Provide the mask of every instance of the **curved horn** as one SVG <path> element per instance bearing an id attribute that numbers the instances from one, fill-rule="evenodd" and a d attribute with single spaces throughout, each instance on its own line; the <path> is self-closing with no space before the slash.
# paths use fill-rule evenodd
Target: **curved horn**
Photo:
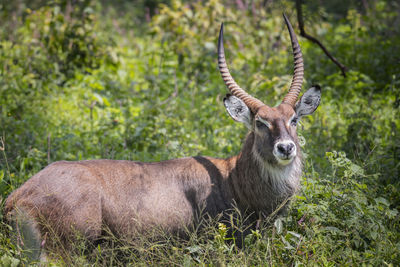
<path id="1" fill-rule="evenodd" d="M 223 42 L 223 24 L 222 22 L 218 42 L 218 64 L 221 75 L 227 87 L 233 95 L 240 99 L 249 107 L 251 111 L 255 114 L 259 108 L 265 104 L 259 100 L 253 97 L 247 93 L 241 88 L 238 85 L 234 80 L 230 73 L 226 63 Z"/>
<path id="2" fill-rule="evenodd" d="M 288 19 L 284 13 L 283 15 L 284 19 L 288 29 L 290 36 L 292 45 L 294 60 L 294 74 L 289 91 L 284 98 L 282 102 L 290 105 L 294 107 L 301 90 L 304 74 L 304 67 L 302 55 L 299 43 L 291 25 Z"/>

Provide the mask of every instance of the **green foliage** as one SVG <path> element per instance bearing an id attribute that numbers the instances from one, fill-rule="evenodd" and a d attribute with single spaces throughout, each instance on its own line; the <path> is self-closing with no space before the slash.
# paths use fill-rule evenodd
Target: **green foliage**
<path id="1" fill-rule="evenodd" d="M 289 38 L 281 17 L 282 11 L 286 11 L 295 27 L 294 3 L 290 1 L 156 1 L 118 1 L 114 6 L 104 1 L 20 1 L 0 2 L 0 134 L 0 194 L 3 202 L 9 193 L 52 161 L 103 158 L 155 161 L 198 154 L 219 157 L 228 157 L 239 152 L 246 131 L 243 126 L 232 122 L 223 108 L 222 100 L 226 92 L 216 66 L 216 44 L 220 22 L 225 22 L 225 39 L 228 64 L 238 84 L 270 105 L 277 105 L 289 87 L 292 71 L 292 58 Z M 359 5 L 357 1 L 340 2 L 340 8 L 332 2 L 309 1 L 304 5 L 306 30 L 325 44 L 332 54 L 349 68 L 346 79 L 315 44 L 299 37 L 306 66 L 305 87 L 318 82 L 323 91 L 321 106 L 314 115 L 303 119 L 299 128 L 305 163 L 302 190 L 293 200 L 287 215 L 269 223 L 265 223 L 245 237 L 245 249 L 239 249 L 223 224 L 210 220 L 204 231 L 190 233 L 188 241 L 169 236 L 162 242 L 144 238 L 134 243 L 114 238 L 98 247 L 90 248 L 82 240 L 71 253 L 69 261 L 77 266 L 108 265 L 278 265 L 399 265 L 400 235 L 400 162 L 400 68 L 397 52 L 400 47 L 398 1 L 362 1 L 368 8 Z M 4 222 L 0 227 L 0 265 L 14 266 L 25 261 L 8 239 L 9 227 Z"/>

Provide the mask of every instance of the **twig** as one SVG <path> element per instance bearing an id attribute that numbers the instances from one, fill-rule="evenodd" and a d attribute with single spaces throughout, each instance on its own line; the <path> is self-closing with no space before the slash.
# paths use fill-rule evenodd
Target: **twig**
<path id="1" fill-rule="evenodd" d="M 294 256 L 297 254 L 300 248 L 300 246 L 303 240 L 303 237 L 301 236 L 296 248 L 296 250 L 294 254 Z M 294 257 L 292 258 L 292 262 L 291 266 L 294 266 Z"/>
<path id="2" fill-rule="evenodd" d="M 320 47 L 327 56 L 339 67 L 341 71 L 343 76 L 346 77 L 346 75 L 347 67 L 345 66 L 341 63 L 334 57 L 329 52 L 326 48 L 319 40 L 312 36 L 311 36 L 305 32 L 304 26 L 303 15 L 302 11 L 301 0 L 296 0 L 296 3 L 297 17 L 300 30 L 300 35 L 313 42 L 320 46 Z"/>
<path id="3" fill-rule="evenodd" d="M 166 104 L 168 102 L 172 99 L 176 97 L 178 94 L 178 89 L 176 73 L 176 68 L 174 71 L 174 92 L 166 99 L 159 104 L 161 105 Z"/>
<path id="4" fill-rule="evenodd" d="M 5 150 L 6 149 L 5 144 L 5 133 L 3 133 L 3 136 L 0 136 L 0 142 L 1 146 L 0 147 L 0 151 L 2 151 L 3 155 L 6 165 L 7 172 L 9 179 L 9 185 L 10 185 L 12 189 L 14 189 L 13 182 L 11 175 L 10 168 L 8 163 L 7 156 Z"/>
<path id="5" fill-rule="evenodd" d="M 97 103 L 97 101 L 95 100 L 93 101 L 92 101 L 89 107 L 90 109 L 90 129 L 92 134 L 93 132 L 94 125 L 93 118 L 93 111 L 94 107 Z"/>
<path id="6" fill-rule="evenodd" d="M 50 160 L 51 156 L 50 158 L 51 146 L 51 133 L 49 133 L 47 137 L 47 156 L 48 164 L 50 164 Z"/>
<path id="7" fill-rule="evenodd" d="M 236 4 L 238 8 L 238 9 L 243 10 L 247 9 L 247 3 L 246 5 L 242 2 L 244 1 L 238 0 L 236 0 Z"/>
<path id="8" fill-rule="evenodd" d="M 366 0 L 362 0 L 362 2 L 365 12 L 367 13 L 369 9 L 369 5 L 367 1 Z"/>

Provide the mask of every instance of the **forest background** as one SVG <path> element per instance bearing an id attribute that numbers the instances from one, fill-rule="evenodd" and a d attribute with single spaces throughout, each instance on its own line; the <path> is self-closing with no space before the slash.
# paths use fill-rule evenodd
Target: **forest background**
<path id="1" fill-rule="evenodd" d="M 133 243 L 114 240 L 90 249 L 84 241 L 70 252 L 67 261 L 77 266 L 146 265 L 274 265 L 280 266 L 325 265 L 399 266 L 400 257 L 400 2 L 387 0 L 314 0 L 304 1 L 301 5 L 305 32 L 319 40 L 346 69 L 342 71 L 328 58 L 317 44 L 301 36 L 297 18 L 296 1 L 254 0 L 213 0 L 205 1 L 164 0 L 112 1 L 78 0 L 20 0 L 10 1 L 0 0 L 0 198 L 2 206 L 8 194 L 48 164 L 58 160 L 79 160 L 99 158 L 156 161 L 187 156 L 204 155 L 216 157 L 228 157 L 238 153 L 246 133 L 245 127 L 232 121 L 223 107 L 222 100 L 227 92 L 217 68 L 216 45 L 220 23 L 225 22 L 225 47 L 229 66 L 236 81 L 253 95 L 273 106 L 279 103 L 289 86 L 293 71 L 293 62 L 289 37 L 282 18 L 283 11 L 287 14 L 298 36 L 305 60 L 305 89 L 316 83 L 322 87 L 322 102 L 315 115 L 304 118 L 299 129 L 305 164 L 301 191 L 293 200 L 287 215 L 263 226 L 246 237 L 246 248 L 238 248 L 228 235 L 225 226 L 212 221 L 205 232 L 192 234 L 188 241 L 169 236 L 162 243 L 149 240 Z M 11 230 L 0 212 L 0 266 L 15 266 L 27 262 L 10 241 L 9 234 Z M 53 255 L 55 265 L 63 265 L 66 260 Z"/>

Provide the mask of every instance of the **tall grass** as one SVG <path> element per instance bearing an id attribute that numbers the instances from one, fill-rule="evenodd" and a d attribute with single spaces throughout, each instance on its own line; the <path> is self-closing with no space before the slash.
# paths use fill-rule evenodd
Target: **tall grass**
<path id="1" fill-rule="evenodd" d="M 217 69 L 216 45 L 220 21 L 226 24 L 226 51 L 228 62 L 236 81 L 253 95 L 273 106 L 280 102 L 290 83 L 292 67 L 289 36 L 285 33 L 281 12 L 286 11 L 295 27 L 294 2 L 287 1 L 252 1 L 253 5 L 237 8 L 237 1 L 199 1 L 192 3 L 177 0 L 158 7 L 158 12 L 149 23 L 140 20 L 138 5 L 123 5 L 123 10 L 95 1 L 74 1 L 73 10 L 67 13 L 67 0 L 40 4 L 36 1 L 17 1 L 9 5 L 0 5 L 0 107 L 0 189 L 2 204 L 9 193 L 52 161 L 102 158 L 153 161 L 201 154 L 216 157 L 229 157 L 239 152 L 247 129 L 229 120 L 221 100 L 226 92 Z M 346 79 L 315 45 L 299 37 L 305 60 L 305 87 L 318 82 L 322 88 L 322 103 L 314 115 L 304 119 L 299 127 L 305 166 L 301 191 L 293 198 L 286 215 L 262 220 L 257 228 L 248 231 L 240 247 L 230 234 L 230 224 L 213 218 L 205 218 L 201 228 L 187 230 L 185 238 L 160 231 L 126 240 L 107 230 L 103 242 L 90 243 L 78 234 L 72 247 L 63 252 L 49 250 L 50 265 L 100 266 L 129 265 L 273 265 L 277 266 L 324 265 L 351 265 L 395 266 L 400 264 L 400 189 L 398 178 L 400 174 L 400 80 L 397 53 L 400 47 L 398 20 L 397 1 L 377 1 L 369 2 L 370 9 L 362 10 L 352 2 L 340 2 L 341 9 L 332 9 L 333 2 L 316 4 L 310 0 L 304 7 L 307 31 L 321 39 L 332 53 L 349 68 Z M 1 211 L 0 238 L 0 265 L 8 266 L 27 265 L 27 260 L 10 238 L 15 230 L 9 227 Z M 245 224 L 237 223 L 236 228 L 243 230 Z"/>

